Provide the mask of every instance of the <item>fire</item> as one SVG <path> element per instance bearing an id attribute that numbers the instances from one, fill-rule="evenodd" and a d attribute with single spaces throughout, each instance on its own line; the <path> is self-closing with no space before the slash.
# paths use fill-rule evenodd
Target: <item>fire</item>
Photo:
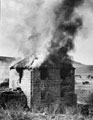
<path id="1" fill-rule="evenodd" d="M 48 17 L 50 16 L 51 17 L 47 19 L 50 26 L 47 26 L 43 20 L 45 26 L 41 26 L 44 31 L 37 37 L 40 38 L 38 42 L 39 42 L 39 44 L 35 49 L 35 53 L 38 59 L 33 63 L 33 67 L 39 66 L 47 59 L 48 59 L 53 62 L 58 61 L 58 62 L 62 62 L 64 58 L 64 60 L 68 58 L 68 52 L 74 48 L 74 40 L 75 36 L 77 33 L 79 28 L 81 28 L 82 24 L 82 19 L 78 16 L 77 18 L 75 13 L 74 8 L 79 6 L 82 2 L 82 0 L 77 0 L 79 1 L 73 0 L 63 0 L 65 1 L 60 1 L 60 3 L 56 3 L 58 4 L 55 6 L 54 5 L 51 13 L 53 13 L 50 15 L 55 16 L 51 19 L 53 20 L 49 19 L 52 17 L 48 14 L 47 18 Z M 53 60 L 54 58 L 55 60 L 55 61 Z"/>
<path id="2" fill-rule="evenodd" d="M 7 27 L 3 25 L 2 26 L 4 30 L 4 27 L 6 28 L 2 34 L 4 34 L 7 39 L 9 45 L 13 44 L 11 50 L 13 47 L 17 51 L 15 55 L 21 56 L 24 57 L 31 56 L 33 53 L 38 59 L 33 63 L 33 67 L 36 66 L 40 66 L 45 60 L 50 59 L 50 61 L 54 62 L 52 58 L 56 59 L 58 61 L 62 61 L 63 59 L 68 57 L 68 52 L 74 48 L 74 39 L 77 33 L 79 28 L 81 28 L 82 24 L 82 20 L 79 16 L 77 12 L 75 12 L 75 8 L 79 9 L 78 8 L 83 2 L 83 0 L 35 0 L 28 0 L 24 1 L 12 0 L 9 1 L 3 0 L 3 9 L 6 8 L 8 12 L 5 15 L 6 19 L 7 18 L 6 22 L 8 22 L 8 26 Z M 10 15 L 10 17 L 7 16 Z"/>

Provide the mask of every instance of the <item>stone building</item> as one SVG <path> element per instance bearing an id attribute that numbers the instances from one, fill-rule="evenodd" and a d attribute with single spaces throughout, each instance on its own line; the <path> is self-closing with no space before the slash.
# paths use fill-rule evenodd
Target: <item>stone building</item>
<path id="1" fill-rule="evenodd" d="M 76 104 L 76 100 L 75 87 L 74 74 L 75 68 L 73 68 L 71 64 L 67 63 L 56 65 L 53 64 L 48 62 L 44 62 L 40 67 L 37 67 L 33 68 L 32 66 L 34 61 L 38 60 L 33 57 L 31 58 L 28 57 L 16 63 L 10 67 L 10 75 L 9 88 L 11 89 L 15 89 L 19 87 L 20 87 L 26 96 L 27 98 L 27 102 L 29 107 L 31 108 L 35 106 L 39 107 L 40 106 L 44 106 L 57 103 L 57 102 L 62 103 L 63 103 L 66 105 L 74 105 Z"/>

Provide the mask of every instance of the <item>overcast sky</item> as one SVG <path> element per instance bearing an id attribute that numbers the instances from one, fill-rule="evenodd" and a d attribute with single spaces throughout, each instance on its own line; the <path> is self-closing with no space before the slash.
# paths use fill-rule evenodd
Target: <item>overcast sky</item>
<path id="1" fill-rule="evenodd" d="M 29 20 L 25 19 L 27 17 L 28 18 L 29 16 L 27 15 L 31 14 L 31 1 L 33 2 L 34 0 L 1 0 L 1 18 L 0 27 L 0 55 L 3 56 L 15 56 L 20 57 L 22 53 L 21 52 L 18 48 L 23 49 L 20 47 L 23 41 L 24 42 L 23 38 L 24 39 L 26 39 L 30 36 L 31 32 L 28 24 L 29 23 L 32 25 L 34 21 L 31 24 Z M 70 53 L 76 61 L 87 64 L 93 64 L 93 4 L 92 0 L 86 0 L 84 5 L 83 6 L 76 10 L 81 16 L 83 20 L 83 26 L 82 31 L 81 29 L 75 39 L 75 49 Z M 34 3 L 32 8 L 38 10 Z M 37 3 L 39 7 L 39 2 L 37 2 Z M 29 45 L 28 43 L 25 44 Z M 35 17 L 34 15 L 33 19 Z M 16 38 L 14 37 L 17 36 Z M 42 1 L 44 0 L 40 0 Z M 46 0 L 48 1 L 50 0 Z M 25 23 L 24 21 L 25 20 Z"/>
<path id="2" fill-rule="evenodd" d="M 83 25 L 82 29 L 76 37 L 75 42 L 75 51 L 74 49 L 72 56 L 73 54 L 73 56 L 76 61 L 79 61 L 86 64 L 92 64 L 93 66 L 93 1 L 91 0 L 85 0 L 85 2 L 83 6 L 79 9 L 79 13 L 81 14 L 83 21 Z"/>

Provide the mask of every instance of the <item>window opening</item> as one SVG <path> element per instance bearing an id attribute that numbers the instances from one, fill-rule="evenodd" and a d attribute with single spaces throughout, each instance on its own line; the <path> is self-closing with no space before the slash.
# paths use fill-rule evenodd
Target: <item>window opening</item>
<path id="1" fill-rule="evenodd" d="M 60 71 L 60 75 L 61 79 L 65 79 L 67 76 L 71 76 L 70 73 L 71 75 L 72 65 L 71 64 L 63 63 L 62 67 Z"/>
<path id="2" fill-rule="evenodd" d="M 47 76 L 48 76 L 48 72 L 47 68 L 40 68 L 40 76 L 41 80 L 46 80 Z"/>

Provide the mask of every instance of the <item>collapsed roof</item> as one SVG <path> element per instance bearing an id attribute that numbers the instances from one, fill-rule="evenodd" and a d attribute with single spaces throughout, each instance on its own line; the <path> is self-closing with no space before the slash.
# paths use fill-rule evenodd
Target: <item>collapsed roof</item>
<path id="1" fill-rule="evenodd" d="M 29 56 L 23 59 L 14 61 L 14 62 L 11 64 L 10 69 L 20 68 L 27 69 L 32 69 L 33 67 L 34 62 L 38 62 L 38 58 L 33 55 L 31 56 Z M 54 67 L 59 68 L 66 66 L 64 67 L 70 66 L 68 67 L 73 67 L 71 63 L 71 61 L 66 61 L 62 63 L 58 63 L 56 64 L 55 62 L 55 64 L 51 61 L 49 60 L 47 60 L 43 62 L 39 67 L 44 67 L 42 66 L 47 67 L 52 67 L 56 68 Z M 36 68 L 36 67 L 35 66 L 35 68 Z"/>
<path id="2" fill-rule="evenodd" d="M 14 61 L 10 66 L 10 69 L 19 68 L 31 68 L 31 66 L 35 60 L 36 59 L 38 59 L 34 57 L 36 56 L 33 55 L 31 56 L 29 56 L 23 59 Z"/>

